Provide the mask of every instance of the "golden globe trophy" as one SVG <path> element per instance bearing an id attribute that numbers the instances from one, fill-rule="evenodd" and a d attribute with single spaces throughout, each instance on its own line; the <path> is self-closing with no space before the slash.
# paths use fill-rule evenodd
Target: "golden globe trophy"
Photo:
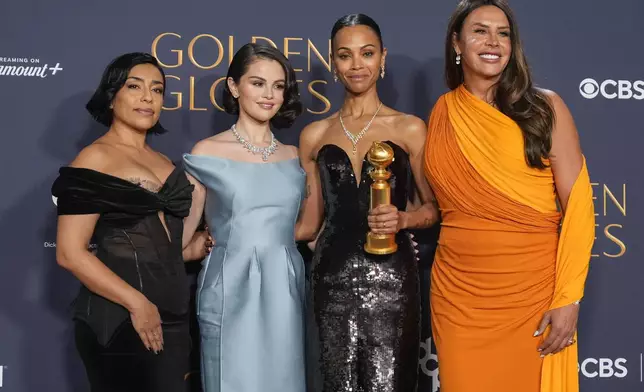
<path id="1" fill-rule="evenodd" d="M 391 204 L 390 194 L 391 188 L 388 181 L 391 176 L 391 172 L 386 169 L 394 160 L 394 154 L 393 150 L 387 143 L 381 142 L 373 142 L 372 146 L 367 154 L 367 159 L 374 168 L 369 174 L 373 181 L 370 191 L 370 209 L 374 209 L 380 205 L 387 204 Z M 377 234 L 370 231 L 367 235 L 366 243 L 364 248 L 367 253 L 379 255 L 384 255 L 393 253 L 397 251 L 397 245 L 395 241 L 395 234 Z"/>

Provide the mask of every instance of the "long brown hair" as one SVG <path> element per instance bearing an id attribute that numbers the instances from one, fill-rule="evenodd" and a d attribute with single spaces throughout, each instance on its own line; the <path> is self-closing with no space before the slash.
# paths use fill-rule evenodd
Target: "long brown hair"
<path id="1" fill-rule="evenodd" d="M 495 103 L 501 112 L 516 122 L 522 131 L 525 148 L 525 156 L 527 163 L 530 167 L 541 169 L 547 167 L 543 159 L 548 159 L 552 143 L 551 136 L 555 118 L 555 114 L 549 100 L 544 93 L 534 87 L 529 67 L 525 57 L 519 36 L 518 28 L 515 17 L 505 0 L 461 0 L 451 18 L 448 27 L 445 45 L 445 75 L 447 86 L 453 90 L 464 82 L 463 68 L 455 63 L 456 52 L 453 47 L 453 34 L 460 36 L 464 22 L 468 15 L 479 7 L 491 5 L 500 9 L 505 13 L 510 25 L 510 35 L 512 51 L 511 56 L 496 86 Z"/>

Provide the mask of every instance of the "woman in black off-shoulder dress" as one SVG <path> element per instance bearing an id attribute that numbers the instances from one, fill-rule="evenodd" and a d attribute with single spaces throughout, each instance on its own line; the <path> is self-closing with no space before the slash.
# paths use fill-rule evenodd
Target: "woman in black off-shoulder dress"
<path id="1" fill-rule="evenodd" d="M 163 101 L 164 75 L 156 60 L 146 53 L 130 53 L 117 58 L 107 67 L 98 89 L 86 107 L 95 119 L 110 128 L 105 134 L 83 150 L 69 166 L 61 168 L 52 188 L 58 207 L 57 259 L 59 263 L 83 283 L 74 304 L 75 336 L 77 349 L 84 363 L 92 392 L 186 392 L 190 348 L 189 323 L 189 283 L 183 263 L 184 259 L 197 259 L 206 254 L 206 236 L 202 233 L 194 235 L 202 211 L 190 211 L 193 198 L 201 197 L 182 170 L 146 144 L 146 134 L 164 132 L 158 121 Z M 92 237 L 97 246 L 95 255 L 88 251 L 88 243 Z"/>

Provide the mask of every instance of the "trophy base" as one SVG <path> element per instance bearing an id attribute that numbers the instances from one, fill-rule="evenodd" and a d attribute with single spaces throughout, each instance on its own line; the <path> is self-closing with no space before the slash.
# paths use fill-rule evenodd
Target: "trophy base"
<path id="1" fill-rule="evenodd" d="M 367 240 L 364 249 L 367 253 L 379 255 L 385 255 L 395 253 L 397 250 L 397 245 L 395 241 L 395 235 L 389 234 L 374 234 L 370 232 L 367 235 Z"/>

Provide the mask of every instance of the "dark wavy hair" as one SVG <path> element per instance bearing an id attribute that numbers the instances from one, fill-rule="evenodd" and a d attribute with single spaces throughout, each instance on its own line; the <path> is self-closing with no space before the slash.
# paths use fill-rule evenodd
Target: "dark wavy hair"
<path id="1" fill-rule="evenodd" d="M 542 169 L 547 166 L 543 159 L 548 159 L 552 143 L 551 137 L 555 119 L 555 113 L 549 100 L 543 92 L 534 87 L 529 67 L 523 51 L 516 20 L 510 8 L 505 0 L 461 0 L 450 19 L 445 44 L 445 75 L 447 86 L 452 90 L 457 88 L 464 81 L 463 68 L 455 63 L 456 52 L 453 47 L 453 39 L 454 33 L 459 38 L 465 20 L 470 13 L 482 6 L 495 6 L 504 12 L 510 24 L 510 35 L 512 51 L 509 61 L 501 76 L 496 89 L 495 102 L 500 111 L 516 122 L 522 131 L 524 141 L 526 162 L 530 167 Z"/>
<path id="2" fill-rule="evenodd" d="M 331 38 L 332 46 L 334 46 L 334 39 L 337 34 L 342 28 L 363 25 L 368 27 L 372 29 L 376 34 L 379 40 L 380 44 L 380 50 L 382 51 L 384 47 L 382 37 L 381 31 L 379 25 L 370 17 L 364 14 L 357 13 L 359 14 L 349 14 L 342 17 L 337 20 L 333 26 L 331 33 Z"/>
<path id="3" fill-rule="evenodd" d="M 113 114 L 110 106 L 118 91 L 124 86 L 127 79 L 132 68 L 138 65 L 145 64 L 150 64 L 156 67 L 162 75 L 162 80 L 165 86 L 165 74 L 163 70 L 155 57 L 147 53 L 137 52 L 124 54 L 114 59 L 105 69 L 98 87 L 86 105 L 86 109 L 96 121 L 108 127 L 112 126 Z M 148 131 L 155 134 L 161 134 L 167 132 L 158 122 Z"/>
<path id="4" fill-rule="evenodd" d="M 228 69 L 227 78 L 231 78 L 238 84 L 242 76 L 247 72 L 250 65 L 259 59 L 265 59 L 277 61 L 282 67 L 286 77 L 284 93 L 284 101 L 278 112 L 270 121 L 272 126 L 279 129 L 290 127 L 303 110 L 300 97 L 296 74 L 288 59 L 277 49 L 270 45 L 255 43 L 248 43 L 240 48 L 236 53 Z M 239 104 L 237 99 L 233 96 L 227 83 L 224 83 L 223 96 L 223 105 L 224 109 L 227 113 L 235 115 L 239 114 Z"/>

